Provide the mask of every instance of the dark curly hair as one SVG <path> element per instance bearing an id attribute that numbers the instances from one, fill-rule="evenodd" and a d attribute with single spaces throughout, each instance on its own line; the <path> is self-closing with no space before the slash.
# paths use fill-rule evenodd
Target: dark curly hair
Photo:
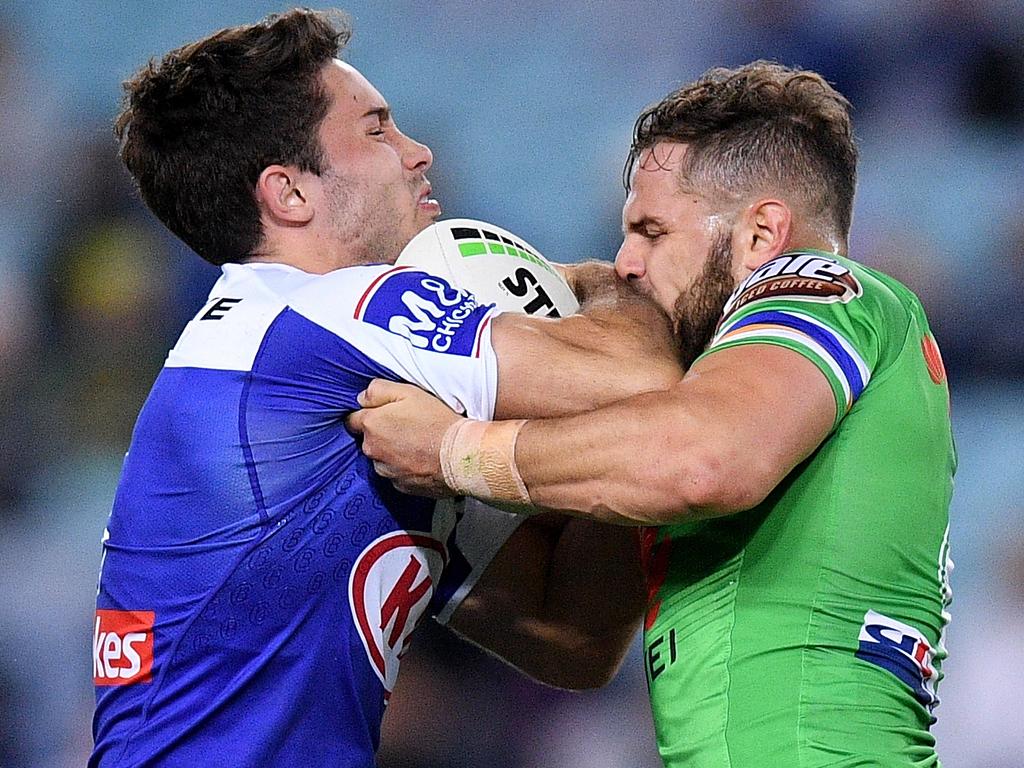
<path id="1" fill-rule="evenodd" d="M 741 199 L 753 194 L 787 192 L 801 202 L 811 222 L 846 239 L 849 231 L 856 180 L 857 151 L 852 130 L 849 102 L 818 74 L 764 61 L 757 61 L 735 69 L 717 68 L 706 71 L 698 80 L 675 91 L 642 113 L 635 124 L 632 146 L 624 169 L 624 185 L 629 191 L 633 169 L 642 152 L 663 140 L 688 144 L 680 174 L 680 184 L 720 200 Z"/>
<path id="2" fill-rule="evenodd" d="M 262 239 L 262 226 L 254 192 L 261 170 L 272 164 L 294 165 L 307 172 L 322 173 L 325 161 L 318 137 L 319 126 L 330 107 L 330 97 L 321 84 L 320 71 L 347 43 L 352 33 L 347 17 L 339 13 L 295 9 L 253 24 L 227 28 L 168 53 L 158 64 L 152 60 L 124 84 L 123 108 L 113 127 L 120 143 L 120 156 L 136 182 L 146 204 L 164 224 L 205 260 L 215 264 L 243 261 L 257 249 Z"/>

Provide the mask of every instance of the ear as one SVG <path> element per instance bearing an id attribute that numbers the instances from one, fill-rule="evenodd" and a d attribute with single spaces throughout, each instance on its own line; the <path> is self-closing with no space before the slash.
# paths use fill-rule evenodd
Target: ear
<path id="1" fill-rule="evenodd" d="M 743 267 L 752 271 L 784 252 L 790 246 L 792 234 L 793 222 L 792 212 L 786 203 L 778 199 L 760 199 L 746 208 L 734 229 L 733 242 L 734 252 L 741 256 Z"/>
<path id="2" fill-rule="evenodd" d="M 302 225 L 311 222 L 314 213 L 310 198 L 311 187 L 309 174 L 301 172 L 293 166 L 271 165 L 262 171 L 256 185 L 256 196 L 261 209 L 274 221 L 287 225 Z"/>

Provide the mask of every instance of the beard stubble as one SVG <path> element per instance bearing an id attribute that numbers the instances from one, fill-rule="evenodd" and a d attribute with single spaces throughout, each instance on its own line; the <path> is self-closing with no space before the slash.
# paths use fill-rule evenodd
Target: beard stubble
<path id="1" fill-rule="evenodd" d="M 721 230 L 716 233 L 709 249 L 708 256 L 701 273 L 691 286 L 678 297 L 673 308 L 673 322 L 679 353 L 679 360 L 686 371 L 711 341 L 725 304 L 735 288 L 735 280 L 732 274 L 731 232 Z"/>

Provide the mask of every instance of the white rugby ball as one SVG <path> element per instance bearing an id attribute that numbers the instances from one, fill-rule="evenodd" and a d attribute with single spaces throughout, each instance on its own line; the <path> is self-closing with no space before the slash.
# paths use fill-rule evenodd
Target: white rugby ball
<path id="1" fill-rule="evenodd" d="M 450 219 L 434 223 L 414 237 L 398 257 L 396 265 L 416 267 L 446 280 L 454 287 L 470 292 L 481 302 L 494 304 L 503 311 L 550 317 L 572 315 L 580 308 L 576 298 L 559 271 L 534 248 L 521 238 L 493 224 L 471 219 Z"/>

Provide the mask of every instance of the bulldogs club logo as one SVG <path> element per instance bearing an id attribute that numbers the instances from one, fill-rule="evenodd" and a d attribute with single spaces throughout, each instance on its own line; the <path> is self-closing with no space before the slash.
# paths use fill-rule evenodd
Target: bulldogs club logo
<path id="1" fill-rule="evenodd" d="M 361 554 L 353 566 L 349 581 L 349 602 L 358 632 L 371 665 L 385 689 L 385 698 L 389 697 L 397 678 L 400 661 L 411 638 L 411 634 L 427 607 L 447 560 L 447 552 L 441 542 L 423 533 L 396 531 L 377 538 Z"/>

